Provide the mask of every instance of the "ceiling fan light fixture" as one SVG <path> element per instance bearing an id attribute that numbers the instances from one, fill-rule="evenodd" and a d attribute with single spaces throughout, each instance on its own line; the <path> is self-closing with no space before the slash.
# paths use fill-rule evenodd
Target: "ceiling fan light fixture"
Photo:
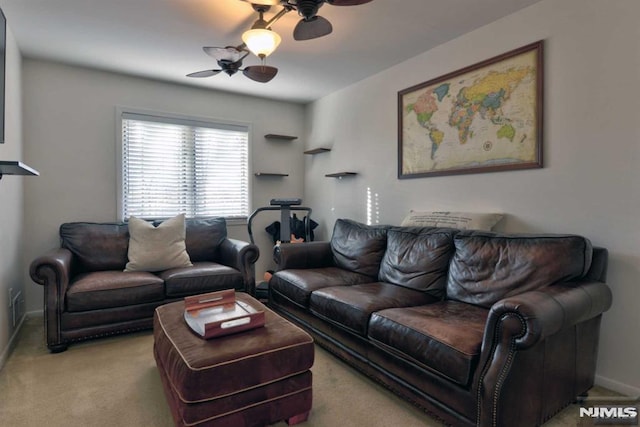
<path id="1" fill-rule="evenodd" d="M 242 40 L 250 51 L 257 56 L 263 59 L 273 53 L 279 45 L 281 41 L 281 36 L 272 30 L 266 29 L 254 28 L 243 33 Z"/>

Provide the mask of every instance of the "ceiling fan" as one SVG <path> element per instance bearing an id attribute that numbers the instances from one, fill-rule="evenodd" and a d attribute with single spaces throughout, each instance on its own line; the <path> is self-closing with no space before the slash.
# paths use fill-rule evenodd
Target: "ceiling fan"
<path id="1" fill-rule="evenodd" d="M 243 34 L 243 43 L 237 46 L 217 47 L 204 47 L 203 50 L 217 61 L 219 68 L 191 73 L 186 77 L 202 78 L 210 77 L 223 72 L 231 76 L 240 71 L 248 78 L 261 83 L 267 83 L 276 76 L 278 69 L 274 67 L 265 65 L 265 58 L 276 49 L 281 39 L 279 35 L 271 30 L 271 26 L 283 16 L 295 9 L 302 18 L 294 29 L 293 36 L 295 40 L 308 40 L 325 36 L 332 32 L 332 26 L 330 22 L 317 14 L 320 7 L 325 3 L 337 6 L 352 6 L 371 2 L 373 0 L 241 0 L 251 4 L 255 11 L 259 13 L 259 19 L 255 21 L 251 29 Z M 262 59 L 262 65 L 242 67 L 243 61 L 251 51 Z M 266 46 L 264 37 L 257 36 L 260 41 L 259 46 L 254 47 L 252 42 L 246 37 L 251 33 L 267 33 Z M 264 13 L 270 10 L 271 6 L 278 6 L 282 6 L 281 10 L 268 21 L 264 20 Z"/>
<path id="2" fill-rule="evenodd" d="M 248 66 L 242 69 L 243 59 L 250 53 L 243 44 L 237 47 L 232 46 L 222 47 L 203 47 L 204 52 L 216 59 L 219 69 L 214 69 L 201 71 L 188 74 L 187 77 L 202 78 L 214 76 L 224 71 L 227 75 L 232 76 L 240 71 L 247 77 L 255 81 L 262 83 L 266 83 L 273 79 L 277 73 L 279 69 L 263 64 L 260 65 Z"/>
<path id="3" fill-rule="evenodd" d="M 243 0 L 254 5 L 271 6 L 283 5 L 283 10 L 290 11 L 295 9 L 302 18 L 298 23 L 294 29 L 293 36 L 295 40 L 308 40 L 325 36 L 331 33 L 333 29 L 331 23 L 325 18 L 318 15 L 319 8 L 325 3 L 336 6 L 353 6 L 371 2 L 373 0 Z"/>

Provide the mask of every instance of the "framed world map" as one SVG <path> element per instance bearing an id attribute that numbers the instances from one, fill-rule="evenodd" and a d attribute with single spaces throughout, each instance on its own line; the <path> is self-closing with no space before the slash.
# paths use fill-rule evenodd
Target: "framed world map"
<path id="1" fill-rule="evenodd" d="M 537 168 L 542 166 L 543 40 L 531 44 L 398 92 L 398 179 L 433 176 Z"/>

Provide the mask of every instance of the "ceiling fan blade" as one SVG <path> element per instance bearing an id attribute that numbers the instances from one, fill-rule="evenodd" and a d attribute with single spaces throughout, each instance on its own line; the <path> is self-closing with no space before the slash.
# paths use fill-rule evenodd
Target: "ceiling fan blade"
<path id="1" fill-rule="evenodd" d="M 187 77 L 204 78 L 213 76 L 221 72 L 223 70 L 203 70 L 205 71 L 201 71 L 188 74 Z"/>
<path id="2" fill-rule="evenodd" d="M 279 0 L 242 0 L 244 1 L 252 4 L 270 6 L 275 6 L 280 4 L 282 2 Z"/>
<path id="3" fill-rule="evenodd" d="M 322 37 L 331 33 L 333 29 L 331 23 L 326 19 L 320 16 L 315 16 L 307 20 L 305 19 L 300 20 L 294 29 L 293 35 L 295 40 L 301 41 L 302 40 L 308 40 Z"/>
<path id="4" fill-rule="evenodd" d="M 371 2 L 373 0 L 326 0 L 329 4 L 337 6 L 351 6 L 363 4 Z"/>
<path id="5" fill-rule="evenodd" d="M 277 75 L 278 69 L 274 67 L 263 65 L 257 65 L 255 66 L 248 66 L 243 70 L 243 74 L 247 77 L 255 81 L 262 83 L 266 83 L 273 79 Z"/>
<path id="6" fill-rule="evenodd" d="M 237 62 L 245 57 L 250 53 L 248 51 L 240 50 L 238 48 L 231 46 L 225 47 L 203 47 L 203 51 L 208 55 L 217 60 L 217 61 L 224 60 L 232 62 Z"/>

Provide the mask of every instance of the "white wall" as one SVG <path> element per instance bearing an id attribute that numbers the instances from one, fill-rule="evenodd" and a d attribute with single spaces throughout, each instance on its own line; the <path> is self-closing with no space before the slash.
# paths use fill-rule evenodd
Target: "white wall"
<path id="1" fill-rule="evenodd" d="M 199 117 L 250 123 L 252 128 L 251 158 L 254 171 L 283 171 L 291 175 L 285 178 L 254 178 L 252 170 L 252 209 L 265 205 L 274 197 L 301 197 L 303 190 L 303 142 L 266 141 L 262 135 L 269 133 L 301 136 L 304 128 L 304 108 L 300 105 L 189 87 L 30 59 L 24 59 L 24 85 L 25 157 L 42 175 L 25 184 L 25 222 L 27 233 L 24 253 L 27 264 L 37 256 L 52 248 L 59 246 L 58 229 L 61 223 L 73 221 L 118 221 L 116 205 L 116 143 L 118 135 L 116 123 L 116 106 L 133 107 L 146 110 Z M 266 214 L 255 219 L 254 234 L 262 252 L 256 272 L 260 278 L 265 268 L 271 265 L 271 244 L 263 227 L 280 217 Z M 42 310 L 43 289 L 31 281 L 25 271 L 27 311 Z M 245 225 L 228 226 L 231 237 L 249 240 Z M 229 78 L 222 74 L 216 78 Z M 239 75 L 232 78 L 245 78 Z"/>
<path id="2" fill-rule="evenodd" d="M 311 157 L 306 160 L 305 196 L 327 238 L 336 218 L 349 217 L 363 222 L 367 221 L 367 194 L 371 194 L 372 205 L 378 202 L 379 214 L 372 208 L 373 222 L 399 224 L 410 209 L 502 212 L 508 215 L 498 228 L 505 231 L 578 233 L 589 237 L 593 243 L 610 249 L 609 281 L 614 293 L 613 307 L 604 316 L 597 374 L 599 383 L 630 394 L 640 394 L 640 341 L 638 337 L 640 289 L 640 135 L 640 28 L 637 23 L 640 12 L 638 0 L 546 0 L 477 30 L 313 103 L 307 108 L 307 147 L 331 146 L 332 152 Z M 545 39 L 544 169 L 397 180 L 397 91 L 541 39 Z M 343 170 L 359 172 L 356 177 L 337 180 L 325 178 L 323 174 Z"/>
<path id="3" fill-rule="evenodd" d="M 22 254 L 24 238 L 23 211 L 23 180 L 32 178 L 6 175 L 0 181 L 0 368 L 2 367 L 9 351 L 9 347 L 19 323 L 14 326 L 12 311 L 9 307 L 9 288 L 13 289 L 14 295 L 23 290 L 22 277 L 24 267 L 22 261 Z M 22 92 L 21 73 L 22 63 L 19 51 L 9 25 L 7 29 L 5 88 L 5 143 L 0 145 L 0 160 L 22 160 L 23 143 L 22 132 L 22 105 L 21 100 Z M 24 302 L 16 306 L 20 308 L 19 312 L 24 312 Z"/>

